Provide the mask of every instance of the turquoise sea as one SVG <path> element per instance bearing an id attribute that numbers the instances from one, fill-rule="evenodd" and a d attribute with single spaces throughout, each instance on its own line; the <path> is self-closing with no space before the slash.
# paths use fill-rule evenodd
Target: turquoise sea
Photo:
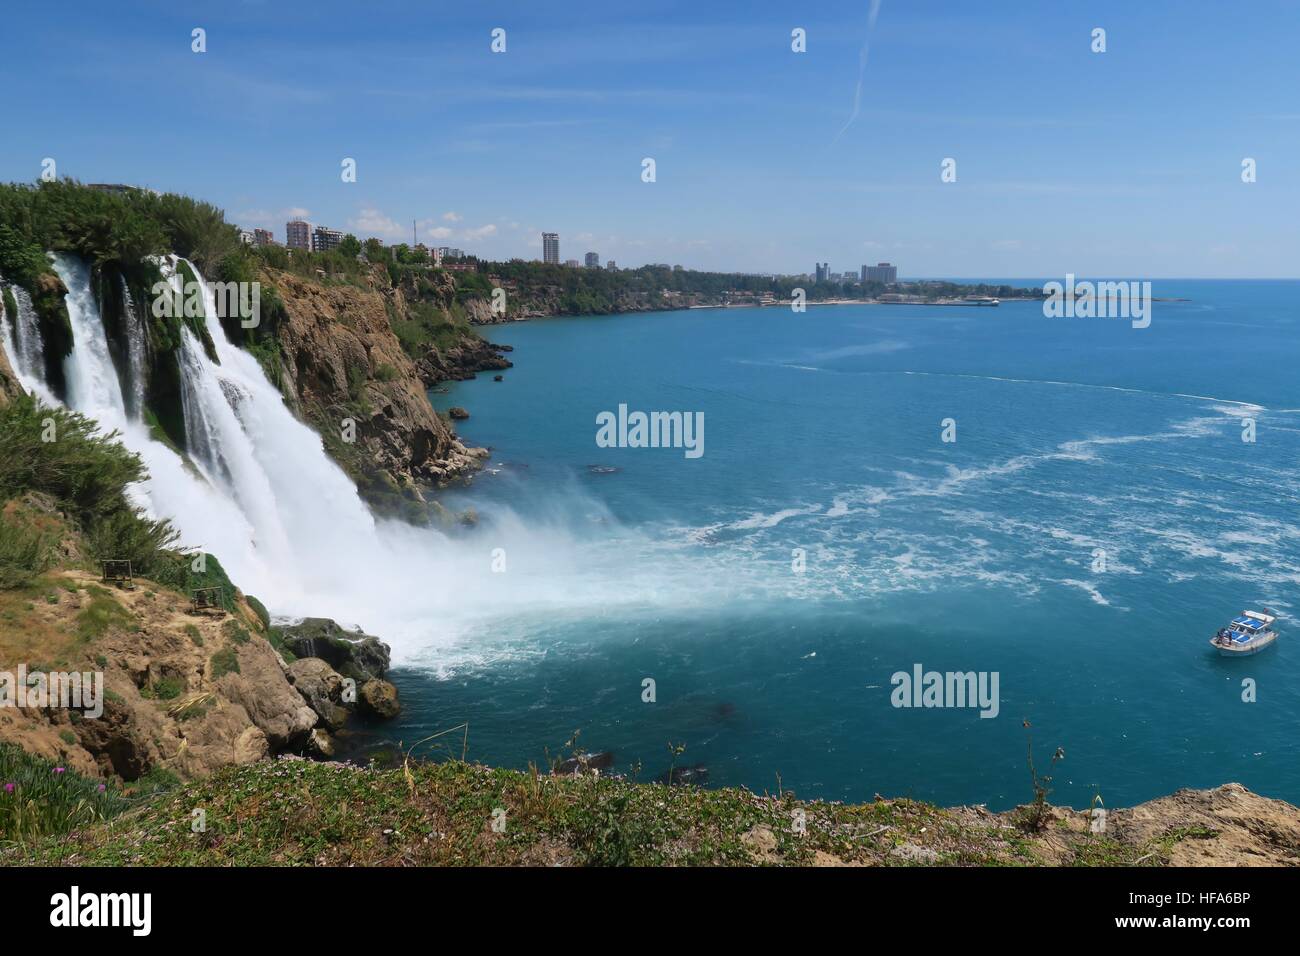
<path id="1" fill-rule="evenodd" d="M 653 779 L 670 765 L 669 744 L 686 745 L 677 765 L 708 767 L 709 784 L 795 790 L 800 796 L 862 801 L 877 793 L 1004 808 L 1032 797 L 1026 753 L 1030 733 L 1040 769 L 1060 746 L 1052 800 L 1083 807 L 1098 793 L 1110 807 L 1234 780 L 1266 795 L 1300 802 L 1300 637 L 1293 622 L 1300 606 L 1300 282 L 1156 281 L 1154 313 L 1149 329 L 1111 318 L 1045 319 L 1040 303 L 1004 303 L 1000 308 L 867 306 L 714 310 L 538 320 L 484 329 L 488 338 L 515 347 L 502 383 L 485 374 L 430 397 L 438 407 L 465 406 L 473 416 L 458 427 L 468 442 L 493 448 L 489 470 L 446 503 L 480 515 L 469 536 L 488 559 L 498 518 L 568 524 L 592 552 L 564 550 L 566 585 L 533 612 L 516 604 L 496 622 L 402 658 L 403 717 L 383 731 L 406 744 L 468 720 L 470 758 L 520 768 L 562 752 L 576 729 L 583 750 L 613 751 L 614 769 Z M 998 673 L 1000 712 L 988 720 L 971 708 L 904 709 L 891 706 L 891 674 L 923 669 Z M 595 416 L 618 409 L 704 413 L 704 455 L 688 460 L 680 449 L 598 448 Z M 1283 639 L 1258 657 L 1224 661 L 1206 643 L 1215 629 L 1245 607 L 1278 611 Z M 506 556 L 504 579 L 529 575 L 547 555 Z M 943 419 L 955 420 L 956 441 L 941 441 Z M 806 570 L 792 570 L 795 548 L 806 553 Z M 654 680 L 655 702 L 643 701 L 644 679 Z M 1245 680 L 1254 681 L 1255 702 L 1242 701 Z"/>

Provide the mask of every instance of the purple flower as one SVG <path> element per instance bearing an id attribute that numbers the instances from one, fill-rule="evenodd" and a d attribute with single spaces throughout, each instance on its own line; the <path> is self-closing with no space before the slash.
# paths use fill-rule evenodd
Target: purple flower
<path id="1" fill-rule="evenodd" d="M 56 774 L 61 774 L 65 772 L 65 768 L 61 767 L 55 767 L 52 771 Z"/>
<path id="2" fill-rule="evenodd" d="M 106 785 L 101 782 L 98 786 L 98 791 L 102 793 L 106 791 Z"/>
<path id="3" fill-rule="evenodd" d="M 15 788 L 15 784 L 11 782 L 5 784 L 4 787 L 5 792 L 10 793 L 14 792 Z"/>

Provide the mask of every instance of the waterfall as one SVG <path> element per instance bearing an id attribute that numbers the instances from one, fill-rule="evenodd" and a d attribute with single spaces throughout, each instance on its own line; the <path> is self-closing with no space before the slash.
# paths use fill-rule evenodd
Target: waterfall
<path id="1" fill-rule="evenodd" d="M 67 288 L 66 305 L 73 333 L 74 351 L 65 358 L 64 369 L 67 380 L 68 404 L 74 409 L 111 427 L 121 429 L 126 423 L 126 411 L 119 380 L 112 361 L 104 326 L 91 286 L 88 267 L 81 259 L 66 253 L 52 253 L 51 258 L 56 272 Z"/>
<path id="2" fill-rule="evenodd" d="M 131 384 L 131 396 L 128 404 L 131 417 L 138 420 L 142 417 L 145 406 L 147 379 L 147 370 L 146 365 L 147 349 L 146 328 L 144 318 L 133 298 L 125 278 L 119 275 L 120 286 L 123 302 L 128 343 L 129 380 Z"/>
<path id="3" fill-rule="evenodd" d="M 182 543 L 224 556 L 232 552 L 244 555 L 240 568 L 252 581 L 267 570 L 259 555 L 247 552 L 247 542 L 253 538 L 253 526 L 246 516 L 169 447 L 154 440 L 138 418 L 128 418 L 120 384 L 109 353 L 102 318 L 91 289 L 89 271 L 82 260 L 68 254 L 52 254 L 54 268 L 69 290 L 65 300 L 73 333 L 73 348 L 65 360 L 68 387 L 67 406 L 96 420 L 104 432 L 117 430 L 126 446 L 141 457 L 148 472 L 148 480 L 129 489 L 133 502 L 151 516 L 170 518 L 181 533 Z M 53 404 L 52 397 L 41 396 Z"/>
<path id="4" fill-rule="evenodd" d="M 66 361 L 69 406 L 96 419 L 103 430 L 119 430 L 123 444 L 141 456 L 150 477 L 130 489 L 133 501 L 152 517 L 167 518 L 179 532 L 182 545 L 216 554 L 235 583 L 260 597 L 276 615 L 331 617 L 346 625 L 360 624 L 392 643 L 396 658 L 409 660 L 464 633 L 499 635 L 499 622 L 522 609 L 589 607 L 604 612 L 614 603 L 644 600 L 664 585 L 640 573 L 626 578 L 628 535 L 601 540 L 611 550 L 603 554 L 581 553 L 570 531 L 598 505 L 575 497 L 560 502 L 553 514 L 524 521 L 506 508 L 494 515 L 490 542 L 470 537 L 456 541 L 436 531 L 393 522 L 376 523 L 350 480 L 326 453 L 320 435 L 295 418 L 254 357 L 231 343 L 222 328 L 213 291 L 194 268 L 205 307 L 205 325 L 218 359 L 215 363 L 188 326 L 182 329 L 178 356 L 187 447 L 184 457 L 154 439 L 123 397 L 85 265 L 71 255 L 54 255 L 55 267 L 65 284 L 74 345 Z M 511 574 L 493 573 L 492 549 L 510 549 Z M 173 289 L 183 280 L 175 257 L 158 261 Z"/>
<path id="5" fill-rule="evenodd" d="M 17 309 L 17 316 L 8 315 L 0 295 L 0 335 L 11 365 L 24 389 L 46 400 L 53 399 L 44 382 L 43 342 L 37 317 L 29 292 L 19 285 L 0 282 L 0 286 L 7 288 L 12 295 Z"/>
<path id="6" fill-rule="evenodd" d="M 36 313 L 29 292 L 20 286 L 12 286 L 11 291 L 15 300 L 18 314 L 14 320 L 14 333 L 18 359 L 22 366 L 24 374 L 37 378 L 43 378 L 42 370 L 44 346 Z"/>

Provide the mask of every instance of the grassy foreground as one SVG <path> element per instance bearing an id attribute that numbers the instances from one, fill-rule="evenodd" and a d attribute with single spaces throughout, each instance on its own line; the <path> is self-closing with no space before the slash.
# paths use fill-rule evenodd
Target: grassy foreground
<path id="1" fill-rule="evenodd" d="M 0 848 L 0 858 L 16 864 L 171 866 L 318 865 L 1129 865 L 1160 866 L 1174 844 L 1197 834 L 1173 832 L 1140 847 L 1091 833 L 1072 811 L 1056 810 L 1044 833 L 1030 834 L 1014 823 L 1014 812 L 1000 815 L 977 808 L 943 809 L 910 800 L 882 800 L 860 805 L 797 801 L 792 795 L 760 796 L 745 790 L 672 787 L 594 776 L 560 776 L 496 769 L 456 761 L 383 770 L 283 759 L 224 771 L 158 795 L 139 808 L 63 835 Z M 195 831 L 200 810 L 205 827 Z"/>

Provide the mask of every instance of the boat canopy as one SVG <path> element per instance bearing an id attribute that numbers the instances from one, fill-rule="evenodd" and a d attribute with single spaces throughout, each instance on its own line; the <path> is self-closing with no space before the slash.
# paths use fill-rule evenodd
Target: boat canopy
<path id="1" fill-rule="evenodd" d="M 1252 633 L 1265 629 L 1269 624 L 1265 621 L 1244 614 L 1232 620 L 1232 627 Z"/>

